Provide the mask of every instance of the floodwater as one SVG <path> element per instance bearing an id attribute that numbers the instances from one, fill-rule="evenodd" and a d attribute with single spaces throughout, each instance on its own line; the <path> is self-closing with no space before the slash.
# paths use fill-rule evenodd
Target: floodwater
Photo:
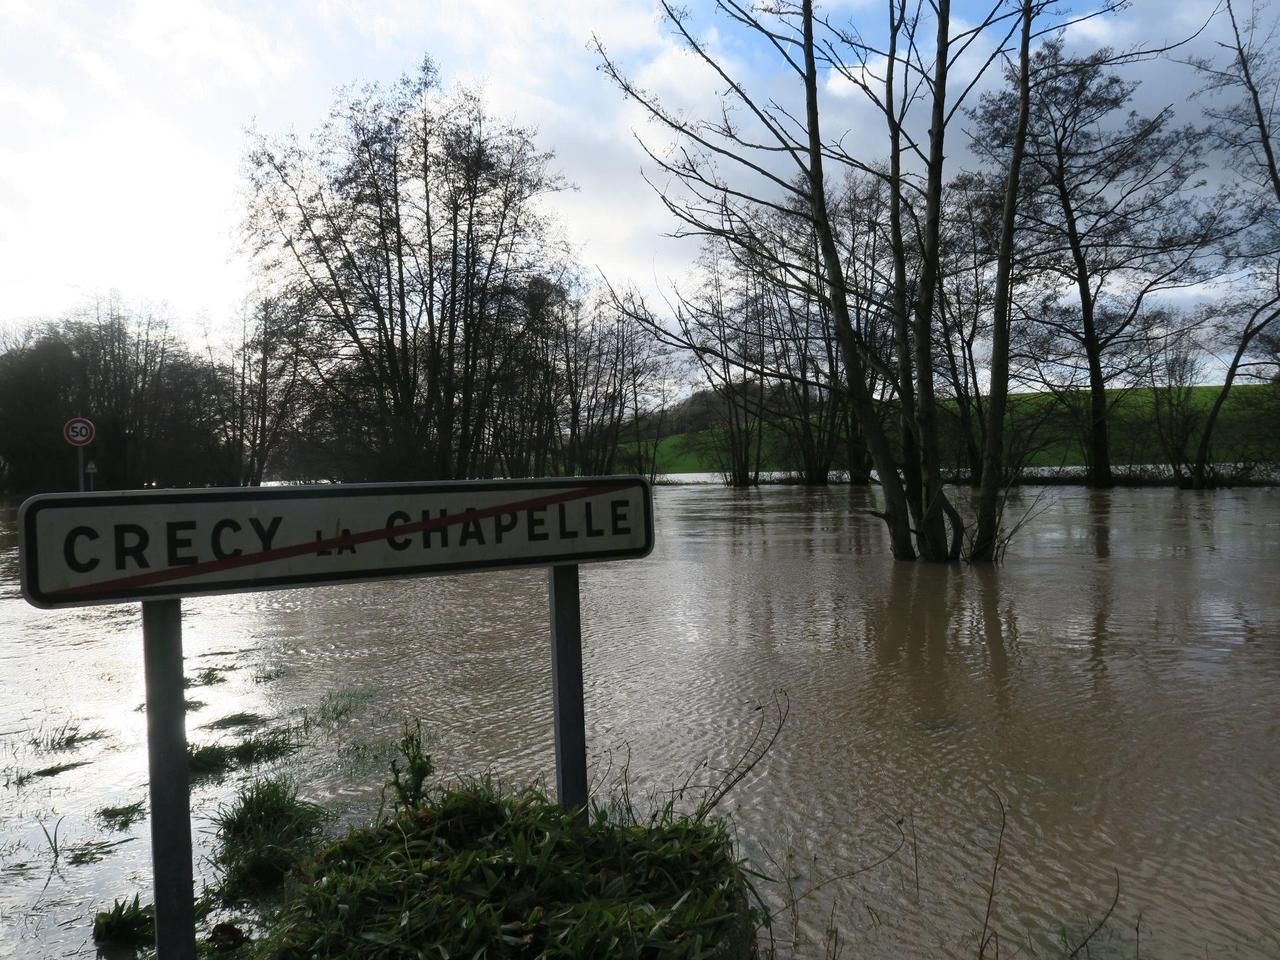
<path id="1" fill-rule="evenodd" d="M 1280 957 L 1280 491 L 1255 489 L 1201 494 L 1164 489 L 1094 493 L 1078 488 L 1031 490 L 1010 511 L 1033 513 L 998 571 L 896 564 L 887 558 L 880 522 L 856 511 L 871 505 L 867 490 L 657 488 L 657 550 L 646 559 L 583 568 L 584 653 L 590 763 L 600 789 L 618 788 L 624 770 L 634 795 L 677 782 L 712 780 L 783 701 L 791 712 L 774 748 L 723 804 L 772 904 L 799 898 L 776 922 L 779 937 L 801 936 L 796 955 L 823 955 L 837 930 L 844 957 L 976 957 L 984 928 L 999 935 L 1001 956 L 1063 956 L 1117 903 L 1089 948 L 1091 957 Z M 444 775 L 488 771 L 513 784 L 554 782 L 544 572 L 526 571 L 184 601 L 187 675 L 217 682 L 191 688 L 190 740 L 201 743 L 231 739 L 202 726 L 236 711 L 254 711 L 305 732 L 307 746 L 273 767 L 299 778 L 305 794 L 355 821 L 375 813 L 390 748 L 405 718 L 421 718 Z M 147 822 L 113 834 L 94 815 L 99 808 L 146 798 L 140 613 L 136 605 L 39 612 L 18 597 L 13 505 L 0 514 L 0 957 L 92 956 L 91 915 L 119 896 L 150 895 Z M 208 815 L 234 791 L 237 776 L 193 790 L 198 876 L 210 880 Z M 35 743 L 71 721 L 105 736 L 60 753 Z M 21 775 L 69 760 L 87 764 L 46 778 Z M 989 918 L 988 899 L 997 843 L 1001 847 Z"/>

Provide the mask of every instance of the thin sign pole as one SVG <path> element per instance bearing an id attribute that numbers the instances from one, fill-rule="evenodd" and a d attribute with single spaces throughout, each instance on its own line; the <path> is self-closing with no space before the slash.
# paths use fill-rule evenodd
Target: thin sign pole
<path id="1" fill-rule="evenodd" d="M 193 899 L 192 849 L 189 802 L 189 777 L 186 739 L 180 599 L 143 601 L 143 629 L 150 781 L 152 850 L 157 953 L 160 960 L 193 960 L 196 956 Z"/>
<path id="2" fill-rule="evenodd" d="M 84 493 L 85 485 L 84 454 L 84 446 L 77 446 L 78 479 L 79 481 L 79 491 Z"/>
<path id="3" fill-rule="evenodd" d="M 585 816 L 588 798 L 579 587 L 578 564 L 551 566 L 549 573 L 549 594 L 551 618 L 553 708 L 558 800 L 563 808 Z"/>

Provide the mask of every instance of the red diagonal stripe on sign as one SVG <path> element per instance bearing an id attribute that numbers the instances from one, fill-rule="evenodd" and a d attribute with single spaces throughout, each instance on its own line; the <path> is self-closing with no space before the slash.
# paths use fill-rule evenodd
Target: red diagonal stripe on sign
<path id="1" fill-rule="evenodd" d="M 59 598 L 146 587 L 264 563 L 395 537 L 399 537 L 496 516 L 615 492 L 636 486 L 634 482 L 573 489 L 563 492 L 410 523 L 306 542 L 256 553 L 180 567 L 176 567 L 48 592 L 50 598 Z"/>

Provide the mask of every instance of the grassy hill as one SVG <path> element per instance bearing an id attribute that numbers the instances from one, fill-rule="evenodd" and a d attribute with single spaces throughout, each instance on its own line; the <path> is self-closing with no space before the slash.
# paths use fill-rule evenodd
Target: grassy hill
<path id="1" fill-rule="evenodd" d="M 1025 466 L 1047 468 L 1085 466 L 1078 425 L 1087 413 L 1087 395 L 1081 393 L 1065 403 L 1048 394 L 1018 394 L 1011 397 L 1007 433 L 1029 451 Z M 1211 458 L 1217 462 L 1280 462 L 1280 387 L 1272 384 L 1235 385 L 1219 417 Z M 1114 464 L 1163 464 L 1167 462 L 1156 412 L 1156 399 L 1153 389 L 1142 388 L 1115 393 L 1111 401 L 1111 449 Z M 661 474 L 710 473 L 721 469 L 715 452 L 723 447 L 723 429 L 713 427 L 674 434 L 659 441 L 656 471 Z M 768 472 L 787 472 L 798 466 L 787 461 L 784 439 L 779 429 L 767 423 L 763 435 L 762 468 Z M 953 401 L 943 402 L 944 416 L 952 422 L 943 424 L 944 460 L 951 468 L 964 469 L 963 443 Z M 1191 388 L 1187 410 L 1195 440 L 1220 389 L 1214 385 Z"/>

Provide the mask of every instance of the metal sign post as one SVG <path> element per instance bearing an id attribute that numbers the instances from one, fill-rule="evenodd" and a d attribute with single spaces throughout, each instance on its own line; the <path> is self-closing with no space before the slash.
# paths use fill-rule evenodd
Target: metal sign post
<path id="1" fill-rule="evenodd" d="M 585 815 L 588 800 L 578 564 L 647 556 L 654 544 L 652 497 L 648 482 L 639 476 L 553 480 L 386 484 L 62 494 L 35 496 L 19 509 L 20 565 L 22 595 L 35 606 L 48 608 L 142 601 L 157 941 L 160 960 L 191 960 L 195 956 L 188 767 L 185 733 L 180 602 L 182 597 L 536 566 L 549 566 L 554 728 L 559 802 L 577 815 Z M 63 429 L 68 442 L 81 448 L 93 439 L 92 424 L 78 417 Z"/>
<path id="2" fill-rule="evenodd" d="M 549 573 L 549 599 L 551 611 L 551 630 L 554 736 L 557 776 L 557 795 L 561 805 L 580 815 L 585 815 L 588 798 L 583 678 L 578 565 L 551 566 Z"/>
<path id="3" fill-rule="evenodd" d="M 145 601 L 142 605 L 151 809 L 150 816 L 153 863 L 157 954 L 163 960 L 194 960 L 196 953 L 194 918 L 191 825 L 189 807 L 189 772 L 186 740 L 181 618 L 181 600 L 175 599 Z"/>

